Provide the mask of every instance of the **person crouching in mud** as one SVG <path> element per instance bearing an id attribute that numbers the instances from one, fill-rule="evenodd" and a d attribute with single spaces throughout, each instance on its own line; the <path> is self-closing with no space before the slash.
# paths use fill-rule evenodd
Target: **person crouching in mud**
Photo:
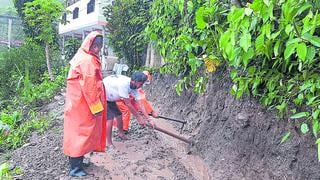
<path id="1" fill-rule="evenodd" d="M 107 149 L 114 147 L 112 140 L 112 134 L 113 120 L 116 119 L 117 123 L 117 127 L 119 131 L 119 137 L 122 139 L 127 139 L 127 137 L 124 133 L 123 128 L 122 114 L 117 105 L 115 101 L 122 99 L 131 112 L 136 118 L 140 125 L 144 126 L 148 123 L 155 127 L 154 123 L 146 113 L 141 113 L 135 109 L 128 95 L 131 95 L 137 100 L 141 99 L 140 93 L 138 91 L 146 81 L 147 77 L 144 73 L 140 72 L 134 72 L 131 77 L 132 78 L 122 75 L 112 75 L 105 78 L 103 80 L 104 85 L 106 90 L 107 98 Z"/>
<path id="2" fill-rule="evenodd" d="M 135 109 L 138 111 L 142 113 L 147 113 L 145 114 L 151 115 L 156 118 L 158 117 L 158 113 L 153 107 L 149 101 L 147 100 L 146 95 L 142 87 L 138 89 L 140 100 L 136 100 L 131 94 L 130 97 L 131 103 L 133 104 Z M 116 103 L 118 107 L 122 114 L 123 128 L 125 134 L 128 134 L 130 123 L 131 114 L 128 107 L 126 105 L 122 99 L 116 102 Z M 152 76 L 151 78 L 151 73 L 148 71 L 143 71 L 144 74 L 147 75 L 147 81 L 142 85 L 144 86 L 149 85 L 151 82 Z"/>

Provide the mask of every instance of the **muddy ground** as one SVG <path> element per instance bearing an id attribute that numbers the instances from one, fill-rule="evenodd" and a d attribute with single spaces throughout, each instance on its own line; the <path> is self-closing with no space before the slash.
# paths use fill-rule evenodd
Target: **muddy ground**
<path id="1" fill-rule="evenodd" d="M 310 135 L 302 135 L 297 129 L 299 122 L 291 120 L 280 120 L 271 112 L 260 106 L 255 99 L 247 97 L 237 101 L 229 92 L 232 85 L 229 78 L 224 75 L 226 71 L 218 73 L 211 78 L 205 94 L 199 96 L 187 91 L 179 97 L 175 94 L 174 85 L 177 79 L 167 75 L 154 75 L 153 84 L 146 89 L 150 100 L 162 115 L 183 119 L 188 121 L 182 132 L 182 136 L 192 139 L 195 143 L 193 147 L 188 146 L 184 143 L 164 134 L 148 129 L 138 127 L 134 120 L 129 135 L 130 139 L 125 141 L 115 138 L 116 150 L 103 153 L 95 153 L 87 157 L 91 159 L 91 165 L 86 169 L 90 175 L 84 179 L 220 179 L 230 179 L 235 180 L 246 179 L 253 180 L 262 179 L 315 180 L 320 178 L 320 166 L 317 160 L 317 151 L 314 138 Z M 13 152 L 9 157 L 9 163 L 23 168 L 24 174 L 15 179 L 71 179 L 66 176 L 68 168 L 67 158 L 61 152 L 62 131 L 63 95 L 57 95 L 54 101 L 43 108 L 42 111 L 54 114 L 53 124 L 43 135 L 34 133 L 27 144 Z M 179 134 L 180 124 L 157 119 L 158 126 Z M 281 136 L 287 132 L 291 132 L 291 138 L 284 143 L 280 144 Z"/>
<path id="2" fill-rule="evenodd" d="M 86 169 L 89 175 L 83 178 L 71 178 L 67 176 L 69 166 L 67 159 L 62 152 L 63 104 L 64 97 L 61 94 L 55 97 L 56 101 L 49 104 L 42 109 L 43 112 L 51 113 L 51 116 L 56 117 L 48 131 L 43 134 L 34 133 L 27 144 L 13 152 L 10 156 L 9 164 L 16 166 L 20 166 L 23 170 L 23 174 L 14 178 L 17 179 L 33 179 L 31 180 L 57 179 L 129 179 L 210 179 L 207 168 L 202 159 L 194 155 L 188 155 L 188 149 L 186 143 L 176 140 L 171 137 L 155 131 L 149 128 L 140 127 L 134 119 L 128 135 L 130 140 L 123 141 L 118 138 L 116 129 L 114 133 L 114 143 L 117 149 L 99 153 L 87 154 L 86 161 L 90 159 L 90 165 Z M 157 125 L 172 132 L 179 134 L 169 123 L 158 120 Z"/>

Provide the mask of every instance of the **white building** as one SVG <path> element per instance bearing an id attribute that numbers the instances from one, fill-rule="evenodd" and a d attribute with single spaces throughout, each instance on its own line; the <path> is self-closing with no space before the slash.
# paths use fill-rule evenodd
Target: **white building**
<path id="1" fill-rule="evenodd" d="M 103 14 L 103 7 L 112 4 L 113 0 L 67 0 L 66 8 L 70 13 L 64 14 L 62 18 L 68 23 L 64 24 L 59 24 L 59 33 L 62 38 L 63 46 L 66 39 L 72 37 L 77 38 L 83 40 L 90 32 L 95 30 L 99 31 L 103 34 L 107 33 L 104 27 L 107 23 L 105 16 Z M 103 51 L 101 59 L 102 59 L 102 69 L 112 69 L 113 64 L 112 63 L 117 61 L 117 56 L 116 58 L 111 48 L 107 47 L 107 45 L 104 45 Z M 104 42 L 106 42 L 106 38 Z"/>

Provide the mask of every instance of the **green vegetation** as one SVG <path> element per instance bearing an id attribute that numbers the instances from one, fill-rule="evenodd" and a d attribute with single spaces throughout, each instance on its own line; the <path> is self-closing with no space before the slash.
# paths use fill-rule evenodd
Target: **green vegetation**
<path id="1" fill-rule="evenodd" d="M 165 0 L 161 1 L 160 0 L 154 2 L 151 12 L 152 17 L 146 29 L 146 33 L 154 44 L 155 44 L 156 48 L 165 59 L 166 65 L 160 71 L 164 73 L 173 73 L 181 76 L 181 80 L 177 83 L 177 92 L 179 95 L 184 88 L 193 87 L 195 92 L 200 93 L 204 91 L 208 79 L 208 75 L 215 71 L 221 60 L 221 53 L 218 48 L 219 46 L 218 42 L 219 34 L 222 30 L 222 27 L 216 26 L 224 23 L 226 18 L 224 16 L 226 9 L 223 5 L 223 1 L 179 1 L 173 2 Z"/>
<path id="2" fill-rule="evenodd" d="M 45 103 L 52 99 L 55 94 L 65 85 L 66 67 L 60 67 L 65 63 L 61 59 L 57 41 L 57 34 L 56 23 L 62 9 L 62 5 L 56 1 L 44 1 L 34 0 L 33 2 L 26 0 L 16 0 L 14 5 L 18 6 L 18 13 L 22 18 L 25 32 L 32 32 L 26 35 L 27 37 L 22 46 L 13 48 L 1 47 L 0 52 L 0 105 L 1 109 L 0 114 L 0 151 L 6 153 L 23 145 L 26 141 L 32 132 L 43 133 L 54 118 L 41 116 L 37 109 Z M 0 178 L 13 179 L 13 176 L 22 173 L 20 168 L 12 169 L 7 163 L 3 163 L 0 167 Z M 48 63 L 54 70 L 47 67 Z M 51 80 L 54 75 L 55 77 L 54 81 Z M 26 2 L 30 3 L 24 4 Z"/>
<path id="3" fill-rule="evenodd" d="M 65 58 L 68 61 L 70 61 L 80 47 L 81 45 L 81 41 L 79 39 L 75 38 L 71 38 L 67 40 L 66 39 L 64 52 Z"/>
<path id="4" fill-rule="evenodd" d="M 13 111 L 13 113 L 9 114 L 8 112 L 2 111 L 0 115 L 1 128 L 0 139 L 0 147 L 1 151 L 5 151 L 11 149 L 15 149 L 19 147 L 24 143 L 28 136 L 32 132 L 36 131 L 43 132 L 48 125 L 48 121 L 45 119 L 37 119 L 35 115 L 38 114 L 30 110 L 29 115 L 31 115 L 27 121 L 23 119 L 23 116 L 21 111 Z"/>
<path id="5" fill-rule="evenodd" d="M 141 56 L 146 53 L 148 41 L 143 35 L 144 30 L 146 26 L 147 21 L 145 20 L 149 19 L 149 9 L 151 5 L 151 0 L 116 0 L 113 6 L 107 6 L 104 10 L 104 14 L 106 17 L 108 22 L 107 27 L 110 32 L 107 36 L 108 40 L 108 44 L 112 47 L 116 54 L 121 58 L 123 57 L 131 68 L 135 66 L 140 66 L 144 65 L 144 61 Z"/>
<path id="6" fill-rule="evenodd" d="M 22 169 L 20 167 L 16 167 L 12 169 L 8 163 L 2 163 L 0 166 L 0 176 L 1 178 L 5 178 L 6 180 L 10 180 L 14 179 L 13 176 L 22 174 Z"/>
<path id="7" fill-rule="evenodd" d="M 33 103 L 38 104 L 42 104 L 49 101 L 65 84 L 66 70 L 67 69 L 65 69 L 60 72 L 61 74 L 56 75 L 55 81 L 51 81 L 49 75 L 45 73 L 41 80 L 43 81 L 39 84 L 35 84 L 35 85 L 30 82 L 25 77 L 24 87 L 21 92 L 21 98 L 22 102 L 31 104 Z"/>
<path id="8" fill-rule="evenodd" d="M 55 37 L 57 34 L 56 24 L 60 21 L 60 18 L 62 14 L 63 9 L 63 5 L 59 2 L 55 0 L 33 0 L 35 1 L 25 3 L 23 10 L 24 14 L 24 19 L 27 25 L 31 28 L 36 32 L 35 39 L 45 44 L 45 48 L 46 62 L 49 76 L 52 81 L 54 77 L 51 67 L 51 50 L 56 42 L 55 41 Z"/>
<path id="9" fill-rule="evenodd" d="M 301 134 L 312 133 L 316 139 L 320 153 L 320 140 L 319 136 L 320 128 L 319 120 L 320 106 L 320 71 L 319 67 L 320 51 L 320 2 L 315 0 L 270 0 L 234 1 L 237 6 L 232 5 L 229 1 L 207 0 L 180 0 L 176 1 L 164 0 L 155 0 L 152 5 L 150 18 L 145 29 L 145 34 L 155 46 L 157 50 L 165 60 L 166 64 L 159 70 L 163 73 L 172 73 L 179 76 L 180 80 L 175 87 L 178 94 L 185 89 L 191 88 L 197 93 L 204 92 L 209 79 L 220 65 L 229 71 L 233 84 L 230 92 L 240 99 L 243 95 L 258 97 L 263 105 L 277 110 L 280 118 L 286 117 L 300 123 Z M 119 30 L 129 29 L 136 24 L 124 23 L 111 31 L 111 36 Z M 128 36 L 110 40 L 110 44 L 127 41 Z M 287 131 L 280 142 L 284 142 L 289 138 L 291 133 Z M 143 18 L 142 14 L 137 14 L 136 19 Z M 131 11 L 126 8 L 126 12 Z"/>
<path id="10" fill-rule="evenodd" d="M 255 0 L 253 3 L 244 8 L 232 8 L 227 16 L 228 20 L 228 27 L 225 32 L 221 34 L 220 45 L 222 51 L 225 58 L 233 69 L 231 74 L 234 84 L 232 88 L 232 93 L 239 99 L 244 93 L 258 97 L 263 105 L 276 108 L 280 117 L 286 115 L 293 119 L 298 119 L 301 123 L 301 133 L 306 134 L 309 130 L 310 125 L 313 134 L 317 139 L 320 129 L 319 122 L 320 102 L 319 97 L 320 93 L 319 72 L 320 28 L 320 14 L 318 14 L 319 5 L 306 1 L 289 0 L 284 2 Z"/>
<path id="11" fill-rule="evenodd" d="M 44 74 L 46 66 L 45 65 L 45 61 L 44 52 L 42 47 L 32 42 L 28 42 L 20 47 L 10 49 L 2 53 L 2 58 L 0 58 L 0 81 L 2 85 L 0 89 L 0 102 L 4 97 L 8 97 L 11 99 L 16 96 L 18 92 L 22 92 L 24 88 L 22 87 L 29 85 L 26 83 L 37 83 L 41 82 L 41 78 L 42 74 Z"/>

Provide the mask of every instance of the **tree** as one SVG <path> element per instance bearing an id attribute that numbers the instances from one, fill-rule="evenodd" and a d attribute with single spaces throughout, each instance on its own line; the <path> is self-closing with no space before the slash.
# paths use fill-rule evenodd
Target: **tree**
<path id="1" fill-rule="evenodd" d="M 145 38 L 143 33 L 147 23 L 150 15 L 149 11 L 151 4 L 151 0 L 119 0 L 115 1 L 114 5 L 107 6 L 104 11 L 104 15 L 106 16 L 108 22 L 107 27 L 110 33 L 108 36 L 109 41 L 109 45 L 113 48 L 117 55 L 126 59 L 130 67 L 143 65 L 144 61 L 142 58 L 146 50 L 148 42 Z"/>
<path id="2" fill-rule="evenodd" d="M 50 63 L 50 53 L 51 45 L 54 44 L 55 36 L 57 34 L 57 30 L 56 26 L 59 21 L 62 12 L 64 8 L 62 4 L 55 0 L 33 0 L 35 1 L 25 3 L 25 8 L 24 6 L 23 11 L 25 18 L 25 22 L 32 28 L 36 31 L 36 35 L 35 39 L 42 41 L 45 45 L 45 49 L 46 61 L 49 75 L 52 81 L 54 79 Z"/>

